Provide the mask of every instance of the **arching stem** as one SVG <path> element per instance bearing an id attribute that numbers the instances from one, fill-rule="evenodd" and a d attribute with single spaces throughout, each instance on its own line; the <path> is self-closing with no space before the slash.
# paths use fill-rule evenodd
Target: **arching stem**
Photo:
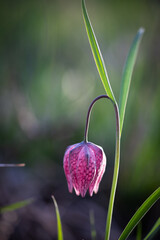
<path id="1" fill-rule="evenodd" d="M 84 140 L 86 143 L 88 140 L 88 130 L 89 126 L 90 116 L 92 109 L 93 106 L 96 102 L 97 101 L 102 98 L 106 98 L 110 100 L 113 103 L 115 112 L 116 122 L 116 138 L 115 155 L 115 159 L 113 177 L 111 191 L 109 203 L 107 218 L 106 224 L 105 239 L 105 240 L 109 240 L 110 236 L 111 227 L 113 211 L 115 196 L 117 185 L 118 177 L 119 173 L 120 157 L 120 126 L 119 109 L 117 103 L 110 98 L 109 96 L 105 95 L 100 95 L 93 100 L 89 107 L 87 115 L 85 131 Z"/>
<path id="2" fill-rule="evenodd" d="M 88 140 L 88 131 L 90 119 L 90 117 L 93 105 L 97 102 L 95 101 L 97 101 L 102 98 L 106 98 L 111 100 L 113 102 L 111 98 L 106 95 L 101 95 L 97 97 L 96 97 L 91 103 L 88 110 L 87 116 L 85 129 L 84 140 L 86 143 Z"/>

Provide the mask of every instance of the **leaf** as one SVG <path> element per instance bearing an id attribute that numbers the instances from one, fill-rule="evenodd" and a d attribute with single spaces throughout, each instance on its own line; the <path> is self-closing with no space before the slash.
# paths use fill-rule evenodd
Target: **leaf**
<path id="1" fill-rule="evenodd" d="M 86 9 L 84 0 L 82 0 L 82 6 L 83 16 L 87 33 L 90 45 L 95 62 L 100 76 L 102 82 L 106 92 L 109 97 L 115 102 L 115 98 L 113 93 L 112 90 L 109 80 L 108 76 L 104 62 L 99 46 L 97 40 L 92 26 Z"/>
<path id="2" fill-rule="evenodd" d="M 33 198 L 32 198 L 22 201 L 17 202 L 3 207 L 1 209 L 0 207 L 0 212 L 1 214 L 7 212 L 13 211 L 19 209 L 28 205 L 32 203 L 33 202 Z"/>
<path id="3" fill-rule="evenodd" d="M 148 240 L 153 238 L 156 233 L 160 230 L 160 218 L 159 218 L 154 225 L 150 231 L 144 239 L 144 240 Z"/>
<path id="4" fill-rule="evenodd" d="M 130 234 L 139 222 L 152 206 L 160 197 L 160 186 L 158 189 L 151 194 L 141 206 L 136 212 L 131 219 L 127 225 L 119 238 L 119 240 L 125 240 Z"/>
<path id="5" fill-rule="evenodd" d="M 2 164 L 1 162 L 0 167 L 24 167 L 26 165 L 24 163 L 18 164 Z"/>
<path id="6" fill-rule="evenodd" d="M 57 226 L 58 236 L 58 240 L 63 240 L 63 236 L 62 227 L 60 215 L 57 203 L 53 195 L 52 197 L 54 204 L 56 212 L 57 222 Z"/>
<path id="7" fill-rule="evenodd" d="M 120 111 L 120 133 L 122 132 L 123 124 L 124 120 L 125 112 L 128 96 L 131 80 L 132 74 L 136 59 L 140 43 L 144 30 L 143 28 L 140 28 L 132 43 L 129 53 L 124 66 L 122 77 L 120 95 L 119 107 Z"/>

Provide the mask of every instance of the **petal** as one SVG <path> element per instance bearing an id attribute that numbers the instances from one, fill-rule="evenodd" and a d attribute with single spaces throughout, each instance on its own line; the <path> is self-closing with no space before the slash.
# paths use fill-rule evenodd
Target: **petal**
<path id="1" fill-rule="evenodd" d="M 95 175 L 95 156 L 93 150 L 88 147 L 86 143 L 85 143 L 79 154 L 77 169 L 77 176 L 79 188 L 82 197 L 84 197 L 85 196 L 88 189 Z"/>
<path id="2" fill-rule="evenodd" d="M 72 145 L 68 147 L 67 148 L 65 152 L 63 162 L 63 166 L 65 174 L 67 181 L 69 192 L 72 192 L 73 189 L 72 180 L 69 168 L 69 155 L 70 151 L 78 144 L 73 144 L 75 145 Z"/>
<path id="3" fill-rule="evenodd" d="M 96 173 L 94 178 L 90 186 L 89 187 L 89 192 L 91 197 L 93 194 L 93 192 L 97 193 L 99 185 L 100 182 L 104 173 L 106 165 L 106 157 L 104 152 L 102 148 L 101 147 L 96 145 L 92 143 L 90 143 L 90 146 L 93 150 L 95 155 L 96 163 Z"/>
<path id="4" fill-rule="evenodd" d="M 99 172 L 99 174 L 96 181 L 93 191 L 95 192 L 95 194 L 98 192 L 99 186 L 100 183 L 102 178 L 105 171 L 106 165 L 106 157 L 103 151 L 103 164 L 102 162 L 101 168 Z"/>
<path id="5" fill-rule="evenodd" d="M 72 182 L 72 184 L 74 188 L 77 195 L 79 195 L 80 194 L 78 182 L 77 177 L 76 171 L 77 169 L 78 160 L 79 152 L 80 152 L 82 148 L 82 144 L 80 143 L 81 144 L 77 144 L 77 146 L 72 149 L 69 153 L 69 168 L 71 176 Z"/>

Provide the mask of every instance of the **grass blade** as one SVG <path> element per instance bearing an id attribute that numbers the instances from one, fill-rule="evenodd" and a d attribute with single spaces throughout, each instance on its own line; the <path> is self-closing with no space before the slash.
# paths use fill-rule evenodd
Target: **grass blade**
<path id="1" fill-rule="evenodd" d="M 62 227 L 60 215 L 57 203 L 53 195 L 52 197 L 54 204 L 56 212 L 57 222 L 57 226 L 58 236 L 58 240 L 63 240 L 63 236 Z"/>
<path id="2" fill-rule="evenodd" d="M 92 26 L 86 9 L 84 0 L 82 0 L 82 6 L 83 16 L 87 33 L 90 45 L 95 62 L 100 76 L 102 82 L 106 92 L 109 97 L 115 102 L 115 98 L 113 93 L 112 90 L 109 80 L 108 76 L 104 62 L 99 46 L 97 40 Z"/>
<path id="3" fill-rule="evenodd" d="M 22 201 L 17 202 L 3 207 L 1 209 L 0 207 L 0 212 L 1 214 L 7 212 L 13 211 L 19 209 L 28 205 L 33 202 L 33 199 L 32 198 Z"/>
<path id="4" fill-rule="evenodd" d="M 144 239 L 144 240 L 148 240 L 153 238 L 156 233 L 160 230 L 160 218 L 159 218 L 154 225 L 150 231 Z"/>
<path id="5" fill-rule="evenodd" d="M 120 134 L 122 131 L 123 125 L 125 112 L 127 101 L 129 91 L 131 80 L 132 74 L 136 59 L 140 43 L 144 30 L 143 28 L 140 28 L 135 37 L 132 44 L 127 58 L 124 67 L 122 77 L 121 87 L 120 96 L 119 106 L 120 112 Z"/>
<path id="6" fill-rule="evenodd" d="M 151 194 L 141 206 L 136 212 L 131 219 L 127 225 L 119 238 L 119 240 L 125 240 L 137 225 L 139 222 L 152 206 L 160 197 L 160 186 L 158 189 Z"/>
<path id="7" fill-rule="evenodd" d="M 16 164 L 2 164 L 1 162 L 0 167 L 24 167 L 26 165 L 24 163 Z"/>

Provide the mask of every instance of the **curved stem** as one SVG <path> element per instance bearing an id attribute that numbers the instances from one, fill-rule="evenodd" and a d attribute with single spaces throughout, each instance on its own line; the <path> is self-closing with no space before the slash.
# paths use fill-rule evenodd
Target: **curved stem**
<path id="1" fill-rule="evenodd" d="M 88 140 L 88 131 L 90 119 L 91 112 L 92 108 L 96 101 L 97 101 L 102 98 L 106 98 L 111 100 L 113 103 L 113 100 L 109 97 L 106 95 L 101 95 L 97 97 L 91 102 L 91 103 L 88 110 L 87 116 L 85 129 L 84 140 L 86 143 Z"/>
<path id="2" fill-rule="evenodd" d="M 91 112 L 92 108 L 96 101 L 97 101 L 102 98 L 106 98 L 110 100 L 113 103 L 115 112 L 116 120 L 116 140 L 115 155 L 115 159 L 113 177 L 111 191 L 109 203 L 107 218 L 105 236 L 105 240 L 109 240 L 110 236 L 111 225 L 112 219 L 113 211 L 115 196 L 117 185 L 119 171 L 120 157 L 120 126 L 119 109 L 117 103 L 110 98 L 109 96 L 105 95 L 100 95 L 93 100 L 89 107 L 87 115 L 86 125 L 85 130 L 85 134 L 84 141 L 87 142 L 88 140 L 88 132 L 90 117 Z"/>
<path id="3" fill-rule="evenodd" d="M 120 157 L 120 126 L 119 113 L 119 109 L 117 103 L 114 103 L 114 107 L 116 116 L 116 141 L 115 158 L 114 170 L 113 177 L 111 191 L 109 203 L 107 219 L 106 225 L 105 240 L 109 240 L 110 234 L 111 226 L 113 211 L 115 196 L 117 185 L 119 171 Z"/>

